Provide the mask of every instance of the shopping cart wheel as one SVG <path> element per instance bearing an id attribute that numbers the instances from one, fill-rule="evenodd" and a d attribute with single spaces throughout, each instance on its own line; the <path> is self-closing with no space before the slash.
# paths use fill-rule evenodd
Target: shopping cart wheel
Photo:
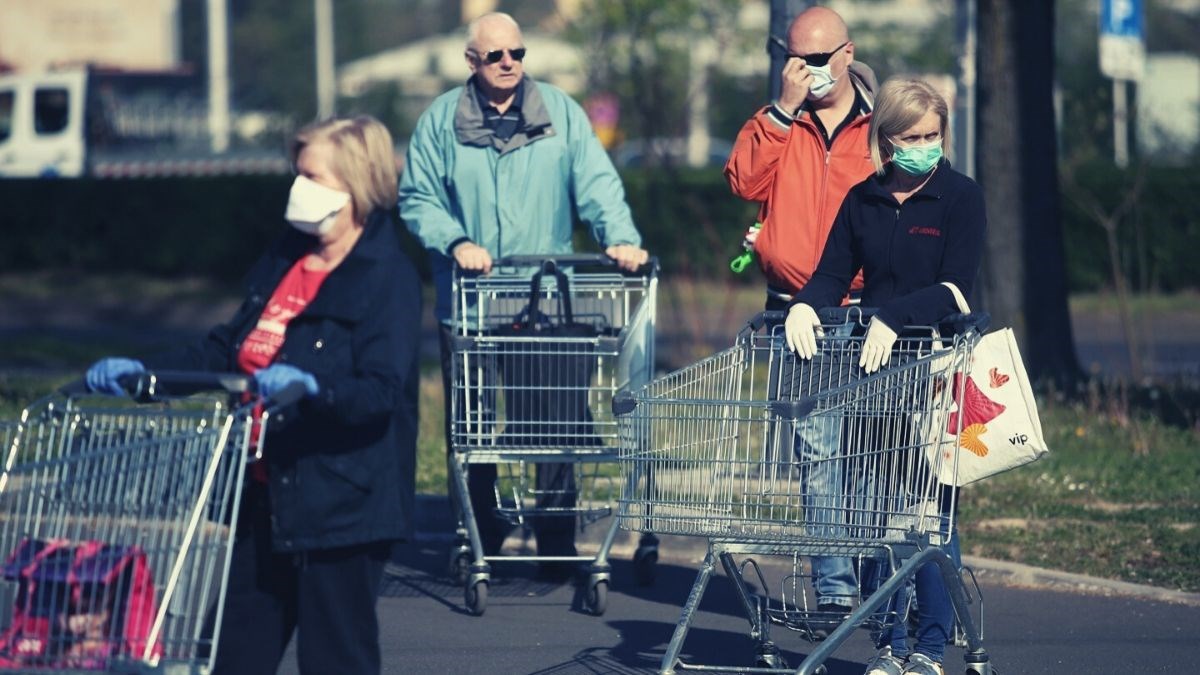
<path id="1" fill-rule="evenodd" d="M 789 668 L 786 661 L 779 650 L 772 642 L 768 641 L 757 644 L 756 651 L 755 667 L 785 670 Z M 820 666 L 816 672 L 815 670 L 816 675 L 824 675 L 824 666 Z"/>
<path id="2" fill-rule="evenodd" d="M 640 545 L 635 551 L 633 558 L 635 582 L 641 586 L 652 586 L 656 578 L 656 568 L 658 557 L 657 545 Z"/>
<path id="3" fill-rule="evenodd" d="M 486 610 L 488 595 L 488 582 L 481 580 L 467 586 L 465 592 L 465 603 L 470 612 L 476 616 L 481 616 Z"/>
<path id="4" fill-rule="evenodd" d="M 966 675 L 999 675 L 998 670 L 992 667 L 986 652 L 979 654 L 966 654 Z"/>
<path id="5" fill-rule="evenodd" d="M 600 616 L 604 614 L 607 608 L 608 592 L 608 582 L 605 580 L 599 580 L 590 582 L 586 598 L 586 606 L 589 612 L 595 616 Z"/>

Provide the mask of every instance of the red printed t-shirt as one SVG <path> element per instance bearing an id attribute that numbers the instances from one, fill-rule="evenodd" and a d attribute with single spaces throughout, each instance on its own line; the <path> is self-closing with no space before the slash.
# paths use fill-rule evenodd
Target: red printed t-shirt
<path id="1" fill-rule="evenodd" d="M 292 266 L 279 283 L 263 311 L 255 327 L 244 340 L 238 354 L 237 365 L 245 373 L 252 374 L 272 363 L 283 344 L 288 323 L 303 311 L 316 295 L 321 285 L 329 274 L 329 270 L 311 270 L 305 268 L 307 256 L 300 259 Z M 258 482 L 266 482 L 266 467 L 262 461 L 251 465 L 251 477 Z"/>
<path id="2" fill-rule="evenodd" d="M 255 327 L 244 340 L 238 355 L 238 367 L 248 375 L 271 364 L 283 344 L 288 323 L 296 316 L 300 314 L 316 295 L 322 283 L 329 274 L 328 270 L 305 270 L 307 256 L 297 261 L 283 277 L 264 309 Z"/>

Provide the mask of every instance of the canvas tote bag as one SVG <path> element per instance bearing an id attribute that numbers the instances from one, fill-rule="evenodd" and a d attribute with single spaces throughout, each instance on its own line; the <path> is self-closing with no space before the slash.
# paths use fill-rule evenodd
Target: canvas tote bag
<path id="1" fill-rule="evenodd" d="M 933 431 L 941 436 L 939 440 L 926 445 L 927 458 L 937 467 L 939 480 L 945 484 L 962 486 L 1037 460 L 1048 451 L 1031 386 L 1012 329 L 1006 328 L 983 335 L 968 358 L 967 372 L 954 373 L 951 381 L 953 400 L 943 429 Z M 961 313 L 970 313 L 969 306 L 959 290 L 951 284 L 945 283 L 955 296 Z"/>

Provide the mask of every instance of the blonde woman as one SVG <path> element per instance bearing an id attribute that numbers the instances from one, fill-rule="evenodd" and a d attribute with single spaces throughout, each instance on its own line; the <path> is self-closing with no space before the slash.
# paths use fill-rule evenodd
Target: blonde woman
<path id="1" fill-rule="evenodd" d="M 388 213 L 395 207 L 397 178 L 391 134 L 373 117 L 319 121 L 297 132 L 290 147 L 296 174 L 284 216 L 290 226 L 251 270 L 246 299 L 234 317 L 194 345 L 144 361 L 104 358 L 89 370 L 87 380 L 93 391 L 115 391 L 118 377 L 150 368 L 241 372 L 255 376 L 261 393 L 268 396 L 294 382 L 303 383 L 308 393 L 285 424 L 272 428 L 263 449 L 265 461 L 252 465 L 246 483 L 213 673 L 274 673 L 293 634 L 298 631 L 299 670 L 308 673 L 378 673 L 381 666 L 375 603 L 392 542 L 408 537 L 410 527 L 416 428 L 414 391 L 420 300 L 418 277 L 402 251 Z"/>
<path id="2" fill-rule="evenodd" d="M 857 272 L 863 272 L 862 307 L 878 308 L 867 328 L 858 365 L 868 374 L 887 367 L 899 332 L 906 326 L 930 325 L 958 311 L 954 292 L 969 296 L 981 262 L 986 224 L 982 191 L 974 181 L 952 169 L 946 160 L 948 113 L 946 101 L 927 83 L 910 79 L 892 79 L 880 88 L 869 130 L 869 151 L 876 173 L 851 189 L 843 202 L 812 280 L 794 296 L 785 324 L 786 343 L 802 358 L 811 358 L 816 350 L 817 308 L 839 306 Z M 880 654 L 868 665 L 867 675 L 942 675 L 943 651 L 953 625 L 953 608 L 934 562 L 919 569 L 915 582 L 918 618 L 916 645 L 909 647 L 904 622 L 896 621 L 879 639 Z M 898 595 L 891 609 L 903 617 L 905 596 Z M 952 501 L 949 488 L 943 488 L 943 507 L 947 512 Z M 870 583 L 864 583 L 864 593 L 871 590 Z"/>

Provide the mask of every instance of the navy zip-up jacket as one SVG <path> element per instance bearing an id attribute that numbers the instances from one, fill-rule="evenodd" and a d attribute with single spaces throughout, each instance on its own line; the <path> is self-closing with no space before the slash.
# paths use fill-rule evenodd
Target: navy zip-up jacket
<path id="1" fill-rule="evenodd" d="M 944 159 L 925 185 L 901 204 L 883 187 L 887 176 L 873 175 L 852 188 L 842 203 L 813 278 L 795 296 L 792 304 L 805 303 L 816 309 L 839 305 L 860 268 L 865 276 L 861 306 L 879 309 L 876 317 L 898 333 L 905 326 L 927 326 L 959 311 L 952 292 L 941 283 L 953 283 L 965 296 L 969 296 L 981 262 L 986 230 L 986 217 L 982 190 L 976 182 L 952 169 Z"/>
<path id="2" fill-rule="evenodd" d="M 274 419 L 264 449 L 269 475 L 273 549 L 278 552 L 298 552 L 409 538 L 413 524 L 420 300 L 419 278 L 402 250 L 394 228 L 384 213 L 378 211 L 369 218 L 363 233 L 343 262 L 329 274 L 311 303 L 288 324 L 283 345 L 274 359 L 314 374 L 321 392 Z M 237 372 L 237 353 L 284 274 L 295 261 L 312 250 L 316 239 L 289 227 L 252 269 L 247 278 L 248 295 L 233 319 L 212 329 L 205 338 L 144 360 L 148 368 Z"/>

